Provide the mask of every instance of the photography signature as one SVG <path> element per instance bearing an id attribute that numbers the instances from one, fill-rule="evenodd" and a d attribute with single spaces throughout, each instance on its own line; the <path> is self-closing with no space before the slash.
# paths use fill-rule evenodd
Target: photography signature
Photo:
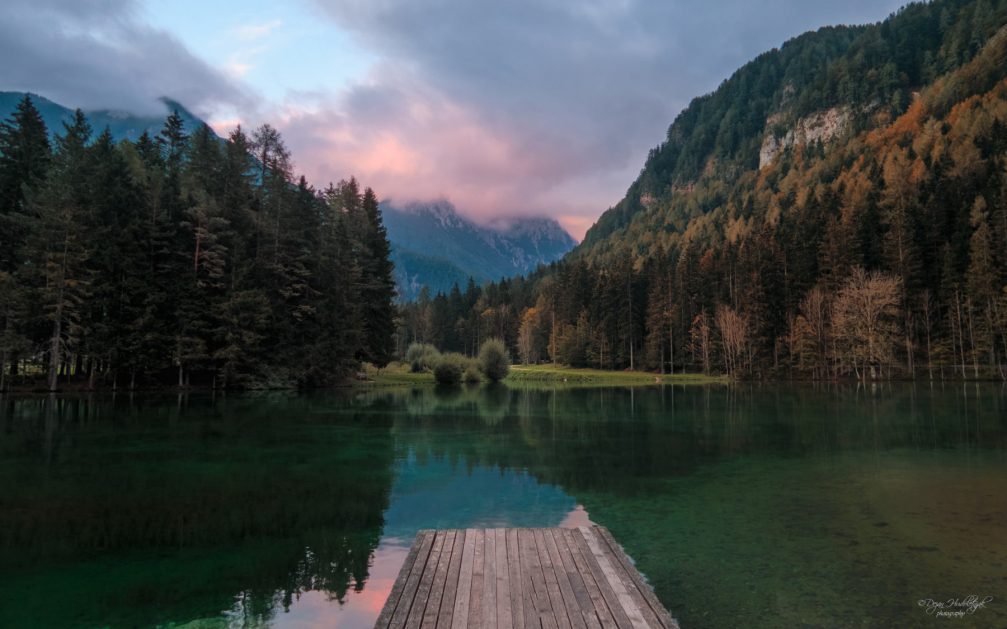
<path id="1" fill-rule="evenodd" d="M 988 604 L 994 600 L 993 596 L 981 597 L 973 594 L 962 598 L 953 598 L 942 600 L 927 598 L 918 600 L 918 606 L 924 608 L 927 614 L 937 617 L 956 618 L 962 618 L 967 615 L 971 615 L 982 609 Z"/>

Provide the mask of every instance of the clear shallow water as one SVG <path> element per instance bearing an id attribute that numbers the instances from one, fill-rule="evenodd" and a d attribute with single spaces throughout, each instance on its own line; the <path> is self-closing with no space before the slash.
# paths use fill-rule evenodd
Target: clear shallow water
<path id="1" fill-rule="evenodd" d="M 1007 625 L 1007 391 L 999 385 L 934 386 L 916 384 L 875 387 L 754 386 L 531 390 L 396 390 L 318 394 L 162 395 L 3 399 L 0 403 L 0 626 L 369 627 L 380 610 L 416 531 L 422 528 L 604 524 L 625 547 L 683 627 L 867 627 L 916 626 L 997 627 Z M 937 618 L 918 605 L 920 599 L 962 598 L 971 595 L 994 600 L 962 619 Z"/>

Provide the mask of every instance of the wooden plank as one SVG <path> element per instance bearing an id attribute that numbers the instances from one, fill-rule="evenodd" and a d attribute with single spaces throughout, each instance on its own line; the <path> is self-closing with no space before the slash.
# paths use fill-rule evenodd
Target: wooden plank
<path id="1" fill-rule="evenodd" d="M 520 550 L 518 544 L 517 529 L 510 528 L 505 530 L 505 546 L 509 578 L 509 586 L 511 618 L 514 629 L 526 629 L 524 604 L 524 587 L 525 580 L 520 559 Z"/>
<path id="2" fill-rule="evenodd" d="M 420 577 L 413 603 L 405 624 L 405 629 L 419 629 L 425 614 L 444 543 L 446 536 L 446 531 L 434 532 L 434 538 L 428 558 Z"/>
<path id="3" fill-rule="evenodd" d="M 557 574 L 545 544 L 543 529 L 535 529 L 535 538 L 541 563 L 547 590 L 552 606 L 553 612 L 559 629 L 571 629 L 572 625 L 558 583 Z"/>
<path id="4" fill-rule="evenodd" d="M 506 540 L 506 530 L 501 528 L 494 529 L 496 557 L 495 563 L 496 567 L 496 614 L 497 626 L 501 629 L 512 629 L 514 624 L 511 605 L 510 584 L 510 572 L 508 562 Z"/>
<path id="5" fill-rule="evenodd" d="M 420 544 L 419 552 L 413 564 L 399 600 L 388 625 L 389 629 L 399 629 L 403 628 L 411 610 L 416 593 L 419 586 L 421 576 L 428 560 L 435 536 L 435 531 L 421 531 L 418 535 L 418 539 L 416 543 Z"/>
<path id="6" fill-rule="evenodd" d="M 440 612 L 444 592 L 446 584 L 448 569 L 451 560 L 457 532 L 453 529 L 440 533 L 439 537 L 443 537 L 436 567 L 432 563 L 432 557 L 428 561 L 427 572 L 433 571 L 430 590 L 425 609 L 422 616 L 421 629 L 435 629 Z M 432 554 L 436 548 L 436 541 L 434 547 Z"/>
<path id="7" fill-rule="evenodd" d="M 621 605 L 634 629 L 647 629 L 651 626 L 647 622 L 642 612 L 630 594 L 613 564 L 614 558 L 610 558 L 610 553 L 606 552 L 607 544 L 602 548 L 602 542 L 590 527 L 579 527 L 580 531 L 601 570 L 615 594 L 619 604 Z"/>
<path id="8" fill-rule="evenodd" d="M 586 629 L 586 625 L 579 605 L 557 547 L 555 541 L 552 530 L 543 528 L 541 531 L 546 551 L 553 569 L 570 624 L 573 629 Z"/>
<path id="9" fill-rule="evenodd" d="M 649 603 L 639 590 L 637 582 L 630 578 L 627 569 L 635 570 L 622 562 L 619 555 L 623 554 L 620 549 L 617 556 L 614 547 L 610 546 L 600 532 L 604 529 L 596 526 L 589 529 L 594 541 L 598 546 L 599 551 L 605 555 L 606 559 L 613 569 L 613 579 L 617 580 L 632 601 L 634 606 L 639 612 L 647 626 L 660 628 L 664 626 L 660 619 L 652 610 Z"/>
<path id="10" fill-rule="evenodd" d="M 609 607 L 595 578 L 576 540 L 572 529 L 559 529 L 558 534 L 566 542 L 570 552 L 570 558 L 574 563 L 578 574 L 581 578 L 592 603 L 594 612 L 603 629 L 618 629 L 619 624 Z M 628 626 L 629 622 L 625 617 L 623 626 Z"/>
<path id="11" fill-rule="evenodd" d="M 527 555 L 528 529 L 519 529 L 514 532 L 517 542 L 515 546 L 520 566 L 520 579 L 523 585 L 522 594 L 522 605 L 525 621 L 525 629 L 541 629 L 541 623 L 539 619 L 538 602 L 533 578 L 534 572 L 532 564 Z"/>
<path id="12" fill-rule="evenodd" d="M 642 574 L 638 571 L 621 546 L 606 528 L 600 526 L 595 529 L 599 535 L 609 546 L 613 554 L 623 567 L 625 575 L 629 578 L 654 615 L 665 629 L 679 629 L 678 624 L 667 609 L 661 604 L 654 591 L 644 580 Z"/>
<path id="13" fill-rule="evenodd" d="M 535 538 L 534 529 L 522 529 L 519 535 L 522 546 L 522 558 L 527 561 L 530 585 L 533 591 L 536 611 L 536 620 L 532 626 L 540 626 L 544 628 L 553 629 L 557 628 L 556 618 L 547 589 Z"/>
<path id="14" fill-rule="evenodd" d="M 572 531 L 572 539 L 576 542 L 580 556 L 586 565 L 588 571 L 593 577 L 608 609 L 612 615 L 619 629 L 630 629 L 634 626 L 603 571 L 583 534 L 582 530 L 579 528 Z"/>
<path id="15" fill-rule="evenodd" d="M 451 619 L 454 613 L 455 595 L 458 591 L 458 582 L 461 569 L 461 557 L 465 539 L 465 528 L 455 530 L 454 542 L 451 548 L 451 559 L 448 563 L 447 574 L 444 579 L 444 593 L 441 597 L 440 610 L 437 614 L 437 620 L 433 625 L 440 628 L 447 629 L 451 626 Z"/>
<path id="16" fill-rule="evenodd" d="M 503 566 L 497 566 L 496 547 L 496 537 L 494 529 L 486 529 L 485 535 L 484 569 L 483 584 L 483 600 L 482 629 L 497 629 L 498 612 L 497 607 L 497 570 Z"/>
<path id="17" fill-rule="evenodd" d="M 423 532 L 421 532 L 414 540 L 412 544 L 397 578 L 377 620 L 375 626 L 377 628 L 384 628 L 388 626 L 397 604 L 400 599 L 408 577 L 419 553 Z"/>
<path id="18" fill-rule="evenodd" d="M 474 529 L 474 538 L 472 584 L 470 595 L 468 622 L 467 627 L 480 627 L 483 619 L 483 609 L 485 558 L 485 533 L 483 529 Z"/>
<path id="19" fill-rule="evenodd" d="M 463 554 L 460 568 L 459 579 L 456 591 L 456 600 L 452 616 L 452 629 L 464 629 L 467 625 L 469 613 L 473 572 L 475 537 L 475 529 L 466 529 L 465 534 L 465 539 L 463 547 Z"/>
<path id="20" fill-rule="evenodd" d="M 570 604 L 568 600 L 568 613 L 578 615 L 580 619 L 579 623 L 573 623 L 577 626 L 583 626 L 587 629 L 600 629 L 601 625 L 597 615 L 594 610 L 594 606 L 585 586 L 583 578 L 578 572 L 565 538 L 561 530 L 552 529 L 545 531 L 550 545 L 550 551 L 555 553 L 553 560 L 558 569 L 563 569 L 560 573 L 561 590 L 565 581 L 570 594 L 573 598 L 574 608 L 570 608 Z"/>

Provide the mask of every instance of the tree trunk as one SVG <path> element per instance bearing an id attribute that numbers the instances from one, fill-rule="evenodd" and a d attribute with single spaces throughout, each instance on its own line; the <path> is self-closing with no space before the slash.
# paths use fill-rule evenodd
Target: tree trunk
<path id="1" fill-rule="evenodd" d="M 57 390 L 59 367 L 59 362 L 62 310 L 61 305 L 57 309 L 53 327 L 52 335 L 50 339 L 48 381 L 48 390 L 52 392 Z"/>
<path id="2" fill-rule="evenodd" d="M 974 371 L 974 377 L 978 380 L 978 355 L 976 349 L 974 334 L 974 320 L 971 299 L 966 300 L 966 311 L 968 315 L 968 325 L 969 335 Z"/>
<path id="3" fill-rule="evenodd" d="M 965 355 L 964 336 L 962 328 L 962 319 L 960 294 L 957 289 L 955 292 L 955 306 L 957 315 L 956 320 L 956 324 L 959 341 L 959 345 L 960 353 L 962 378 L 965 378 L 966 359 Z"/>
<path id="4" fill-rule="evenodd" d="M 629 307 L 628 311 L 629 319 L 629 344 L 630 366 L 631 371 L 635 369 L 634 360 L 634 339 L 633 330 L 634 326 L 633 315 L 632 284 L 632 278 L 630 277 L 627 288 L 628 288 L 628 299 Z"/>
<path id="5" fill-rule="evenodd" d="M 907 355 L 907 367 L 911 377 L 915 379 L 915 363 L 913 353 L 912 330 L 912 317 L 909 308 L 909 301 L 907 298 L 905 301 L 906 314 L 905 323 L 905 343 Z"/>
<path id="6" fill-rule="evenodd" d="M 671 375 L 674 375 L 674 342 L 673 323 L 669 321 L 669 371 Z"/>
<path id="7" fill-rule="evenodd" d="M 60 340 L 62 332 L 62 324 L 66 271 L 66 264 L 69 242 L 69 233 L 64 235 L 64 243 L 62 263 L 58 277 L 58 288 L 54 318 L 52 336 L 50 340 L 50 352 L 48 386 L 50 392 L 57 391 L 60 348 Z"/>
<path id="8" fill-rule="evenodd" d="M 550 347 L 550 355 L 551 361 L 554 365 L 556 362 L 556 349 L 555 345 L 556 341 L 556 331 L 555 310 L 553 307 L 551 310 L 551 324 Z"/>

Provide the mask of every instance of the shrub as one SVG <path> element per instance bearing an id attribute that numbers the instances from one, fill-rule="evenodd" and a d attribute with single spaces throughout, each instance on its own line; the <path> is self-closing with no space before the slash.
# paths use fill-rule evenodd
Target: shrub
<path id="1" fill-rule="evenodd" d="M 466 361 L 465 357 L 456 353 L 448 353 L 442 355 L 433 370 L 435 379 L 439 384 L 457 384 L 461 381 Z"/>
<path id="2" fill-rule="evenodd" d="M 433 345 L 413 342 L 406 351 L 405 360 L 410 366 L 411 372 L 419 372 L 427 370 L 432 370 L 440 360 L 440 353 Z"/>
<path id="3" fill-rule="evenodd" d="M 490 339 L 485 341 L 480 349 L 478 361 L 480 370 L 486 378 L 492 382 L 497 382 L 503 379 L 508 374 L 511 362 L 509 353 L 503 341 L 499 339 Z"/>
<path id="4" fill-rule="evenodd" d="M 463 382 L 468 383 L 479 383 L 482 379 L 477 360 L 469 359 L 466 362 L 466 366 L 462 378 Z"/>

